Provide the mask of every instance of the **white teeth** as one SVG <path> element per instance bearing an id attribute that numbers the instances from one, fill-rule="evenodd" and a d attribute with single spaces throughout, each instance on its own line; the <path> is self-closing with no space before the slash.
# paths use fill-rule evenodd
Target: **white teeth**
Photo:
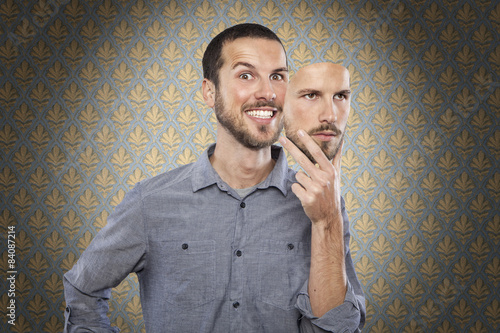
<path id="1" fill-rule="evenodd" d="M 272 118 L 273 114 L 273 111 L 265 110 L 250 110 L 252 111 L 247 111 L 247 114 L 250 116 L 258 118 L 267 119 Z"/>

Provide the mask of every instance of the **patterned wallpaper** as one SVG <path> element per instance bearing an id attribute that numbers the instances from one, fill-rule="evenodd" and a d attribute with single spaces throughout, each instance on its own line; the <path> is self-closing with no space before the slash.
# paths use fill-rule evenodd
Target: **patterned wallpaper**
<path id="1" fill-rule="evenodd" d="M 200 90 L 202 53 L 211 38 L 226 27 L 241 22 L 258 22 L 275 30 L 287 48 L 292 73 L 305 64 L 328 60 L 340 63 L 350 68 L 354 93 L 343 161 L 343 191 L 352 224 L 352 248 L 356 269 L 366 292 L 367 314 L 366 332 L 491 332 L 500 330 L 500 123 L 500 2 L 481 0 L 369 0 L 164 1 L 0 0 L 0 189 L 1 263 L 0 330 L 12 332 L 61 332 L 64 306 L 62 274 L 72 267 L 123 195 L 138 181 L 195 160 L 214 139 L 216 118 L 204 104 Z M 110 318 L 124 332 L 144 331 L 136 276 L 131 276 L 113 290 Z M 15 326 L 8 323 L 11 300 L 15 300 Z M 15 234 L 15 245 L 7 243 Z M 7 292 L 14 285 L 14 293 Z"/>

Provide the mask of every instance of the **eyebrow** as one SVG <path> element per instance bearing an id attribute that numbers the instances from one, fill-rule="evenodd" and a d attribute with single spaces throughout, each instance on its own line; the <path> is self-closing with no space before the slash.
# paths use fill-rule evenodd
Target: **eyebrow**
<path id="1" fill-rule="evenodd" d="M 248 67 L 246 68 L 255 69 L 257 68 L 253 65 L 249 63 L 245 62 L 236 62 L 232 67 L 232 69 L 234 69 L 239 66 Z M 282 67 L 274 70 L 273 72 L 288 72 L 288 68 L 286 67 Z"/>

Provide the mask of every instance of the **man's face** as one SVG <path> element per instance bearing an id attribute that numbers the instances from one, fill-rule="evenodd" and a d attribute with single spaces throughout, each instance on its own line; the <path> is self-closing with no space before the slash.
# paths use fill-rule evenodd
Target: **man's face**
<path id="1" fill-rule="evenodd" d="M 321 148 L 327 158 L 331 160 L 336 154 L 342 142 L 350 109 L 350 83 L 348 70 L 342 66 L 329 63 L 319 63 L 304 67 L 295 74 L 290 81 L 286 95 L 284 110 L 284 122 L 287 137 L 296 145 L 314 162 L 313 158 L 298 138 L 297 130 L 301 129 L 308 133 Z"/>
<path id="2" fill-rule="evenodd" d="M 219 87 L 214 87 L 210 81 L 206 84 L 214 90 L 213 100 L 206 99 L 209 106 L 213 107 L 222 132 L 227 133 L 247 148 L 256 149 L 267 147 L 276 141 L 282 129 L 282 111 L 288 78 L 286 56 L 280 43 L 268 39 L 246 38 L 241 38 L 225 44 L 222 51 L 223 64 L 219 72 Z"/>

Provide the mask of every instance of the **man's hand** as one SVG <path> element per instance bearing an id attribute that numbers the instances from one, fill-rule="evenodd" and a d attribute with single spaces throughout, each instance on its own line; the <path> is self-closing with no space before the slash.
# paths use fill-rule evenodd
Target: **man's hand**
<path id="1" fill-rule="evenodd" d="M 330 162 L 320 148 L 308 134 L 299 129 L 298 134 L 300 139 L 317 163 L 317 166 L 312 163 L 306 155 L 289 140 L 285 138 L 280 138 L 280 142 L 283 146 L 292 156 L 305 172 L 299 171 L 296 175 L 297 183 L 292 185 L 292 189 L 301 202 L 305 212 L 313 223 L 324 223 L 324 227 L 333 227 L 330 223 L 339 223 L 342 228 L 340 192 L 341 159 L 343 142 L 332 162 Z"/>
<path id="2" fill-rule="evenodd" d="M 344 302 L 347 289 L 347 279 L 345 262 L 343 221 L 341 209 L 340 179 L 342 144 L 331 164 L 320 148 L 308 134 L 300 129 L 297 135 L 316 162 L 317 166 L 312 163 L 291 141 L 280 137 L 280 142 L 290 153 L 303 169 L 305 173 L 301 171 L 296 174 L 297 183 L 292 185 L 292 189 L 301 202 L 305 212 L 312 222 L 311 233 L 311 262 L 308 287 L 309 298 L 313 314 L 318 317 L 322 317 L 326 313 Z"/>

